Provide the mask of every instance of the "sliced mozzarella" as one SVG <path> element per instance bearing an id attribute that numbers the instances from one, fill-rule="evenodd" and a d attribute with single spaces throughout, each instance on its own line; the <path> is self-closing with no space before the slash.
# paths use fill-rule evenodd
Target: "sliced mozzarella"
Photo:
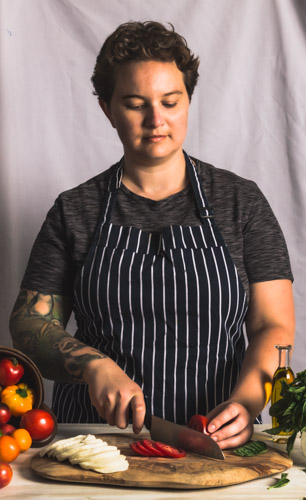
<path id="1" fill-rule="evenodd" d="M 40 452 L 40 456 L 45 456 L 43 455 L 48 454 L 48 456 L 54 456 L 55 449 L 56 450 L 62 450 L 72 448 L 72 447 L 81 443 L 87 443 L 94 442 L 98 441 L 101 442 L 101 440 L 97 440 L 94 435 L 79 435 L 77 436 L 57 441 L 49 445 Z"/>
<path id="2" fill-rule="evenodd" d="M 41 457 L 45 456 L 46 454 L 50 457 L 54 457 L 61 462 L 67 459 L 73 464 L 77 464 L 85 469 L 91 469 L 101 473 L 112 473 L 126 470 L 129 466 L 128 462 L 124 456 L 120 454 L 120 452 L 116 446 L 111 446 L 101 439 L 97 438 L 93 435 L 79 435 L 74 437 L 61 440 L 51 444 L 39 452 Z"/>
<path id="3" fill-rule="evenodd" d="M 64 460 L 69 457 L 79 453 L 81 451 L 91 450 L 92 451 L 96 449 L 97 448 L 101 449 L 101 453 L 104 449 L 106 449 L 110 447 L 105 442 L 98 440 L 96 442 L 84 445 L 81 443 L 74 445 L 70 447 L 66 447 L 55 452 L 56 457 L 58 458 L 57 453 L 61 457 L 60 461 Z M 114 447 L 112 448 L 116 449 L 118 448 Z"/>
<path id="4" fill-rule="evenodd" d="M 81 459 L 84 457 L 93 457 L 97 455 L 100 457 L 105 456 L 107 457 L 109 453 L 117 452 L 115 453 L 119 454 L 121 452 L 114 447 L 110 447 L 106 446 L 107 447 L 95 447 L 91 449 L 87 450 L 81 449 L 79 451 L 75 451 L 69 455 L 68 459 L 72 464 L 72 460 L 77 459 Z"/>
<path id="5" fill-rule="evenodd" d="M 108 448 L 107 444 L 105 443 L 92 443 L 85 445 L 81 443 L 75 446 L 74 446 L 69 449 L 68 448 L 64 448 L 64 450 L 60 450 L 59 449 L 60 453 L 67 454 L 68 457 L 72 456 L 82 451 L 91 453 L 91 451 L 96 449 L 98 448 L 102 450 Z"/>
<path id="6" fill-rule="evenodd" d="M 116 462 L 108 464 L 104 466 L 100 467 L 93 466 L 91 470 L 93 470 L 100 473 L 114 473 L 124 471 L 128 469 L 129 465 L 127 461 L 119 461 L 121 462 Z"/>
<path id="7" fill-rule="evenodd" d="M 76 436 L 74 437 L 61 440 L 55 442 L 42 449 L 40 452 L 40 456 L 43 456 L 53 450 L 62 448 L 66 446 L 72 445 L 80 442 L 82 437 L 85 437 L 81 435 L 80 436 Z"/>
<path id="8" fill-rule="evenodd" d="M 79 465 L 80 463 L 93 464 L 103 464 L 108 463 L 113 460 L 118 458 L 120 456 L 120 452 L 121 451 L 117 450 L 116 451 L 112 451 L 94 455 L 92 456 L 79 457 L 78 461 Z M 77 457 L 74 458 L 77 459 Z"/>
<path id="9" fill-rule="evenodd" d="M 80 466 L 85 469 L 89 469 L 102 473 L 110 473 L 122 471 L 127 470 L 129 466 L 128 461 L 122 456 L 118 457 L 118 458 L 103 464 L 102 463 L 88 462 L 80 462 L 79 465 Z"/>
<path id="10" fill-rule="evenodd" d="M 70 445 L 68 443 L 66 446 L 58 448 L 56 447 L 48 453 L 48 456 L 54 457 L 55 456 L 59 461 L 63 461 L 68 458 L 68 457 L 74 450 L 78 450 L 82 448 L 82 444 L 78 443 L 74 443 Z"/>
<path id="11" fill-rule="evenodd" d="M 104 449 L 108 449 L 109 447 L 107 444 L 107 443 L 100 441 L 102 442 L 96 441 L 98 442 L 95 442 L 87 444 L 80 443 L 79 445 L 79 449 L 84 451 L 93 449 L 97 448 Z M 117 449 L 116 447 L 115 449 Z"/>
<path id="12" fill-rule="evenodd" d="M 110 457 L 106 460 L 89 460 L 91 459 L 81 460 L 78 464 L 78 465 L 85 469 L 90 469 L 103 468 L 110 465 L 110 464 L 114 464 L 118 462 L 121 463 L 121 457 L 117 455 L 116 457 Z"/>

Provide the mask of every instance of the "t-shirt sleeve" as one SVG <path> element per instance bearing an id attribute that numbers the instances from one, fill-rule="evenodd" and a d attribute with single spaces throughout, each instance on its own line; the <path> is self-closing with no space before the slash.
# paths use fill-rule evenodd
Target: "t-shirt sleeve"
<path id="1" fill-rule="evenodd" d="M 255 184 L 255 190 L 253 202 L 250 210 L 248 219 L 243 229 L 243 251 L 244 263 L 248 278 L 250 283 L 281 279 L 286 279 L 293 280 L 288 251 L 284 236 L 279 224 L 268 202 L 259 188 Z"/>
<path id="2" fill-rule="evenodd" d="M 62 212 L 60 198 L 58 198 L 53 206 L 49 211 L 45 220 L 33 245 L 28 263 L 21 285 L 22 288 L 38 291 L 47 294 L 71 295 L 72 291 L 75 270 L 71 255 L 69 248 L 67 233 Z"/>

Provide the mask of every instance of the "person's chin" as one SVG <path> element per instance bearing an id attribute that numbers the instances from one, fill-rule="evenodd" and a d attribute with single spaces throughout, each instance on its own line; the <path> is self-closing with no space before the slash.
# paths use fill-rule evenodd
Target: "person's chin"
<path id="1" fill-rule="evenodd" d="M 166 136 L 161 139 L 151 140 L 143 140 L 142 143 L 142 149 L 144 153 L 149 155 L 150 156 L 158 158 L 165 155 L 167 156 L 171 153 L 173 148 L 172 148 L 168 137 Z"/>

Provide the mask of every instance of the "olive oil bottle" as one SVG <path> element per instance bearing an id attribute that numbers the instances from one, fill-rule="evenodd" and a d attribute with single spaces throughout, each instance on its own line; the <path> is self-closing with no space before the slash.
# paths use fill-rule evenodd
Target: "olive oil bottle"
<path id="1" fill-rule="evenodd" d="M 294 379 L 294 374 L 290 366 L 290 362 L 289 357 L 292 346 L 290 345 L 275 345 L 275 348 L 277 348 L 279 353 L 279 365 L 277 369 L 274 374 L 272 384 L 272 390 L 271 403 L 273 404 L 281 398 L 282 380 L 285 380 L 289 385 Z M 278 426 L 278 423 L 276 417 L 272 417 L 272 427 L 274 428 Z M 280 435 L 290 435 L 290 433 L 280 432 Z"/>

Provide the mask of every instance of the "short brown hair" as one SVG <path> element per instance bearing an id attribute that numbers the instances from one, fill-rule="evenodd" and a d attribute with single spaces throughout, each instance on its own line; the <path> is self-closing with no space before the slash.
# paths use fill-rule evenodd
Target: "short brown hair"
<path id="1" fill-rule="evenodd" d="M 171 29 L 167 29 L 164 25 L 158 22 L 147 21 L 145 22 L 128 22 L 120 25 L 105 41 L 99 53 L 91 80 L 95 90 L 94 94 L 100 99 L 109 104 L 115 87 L 115 72 L 119 65 L 128 62 L 151 60 L 170 62 L 174 61 L 179 69 L 184 75 L 184 81 L 190 101 L 198 79 L 198 73 L 199 59 L 193 55 L 188 47 L 185 39 L 176 32 L 172 24 L 170 24 Z"/>

